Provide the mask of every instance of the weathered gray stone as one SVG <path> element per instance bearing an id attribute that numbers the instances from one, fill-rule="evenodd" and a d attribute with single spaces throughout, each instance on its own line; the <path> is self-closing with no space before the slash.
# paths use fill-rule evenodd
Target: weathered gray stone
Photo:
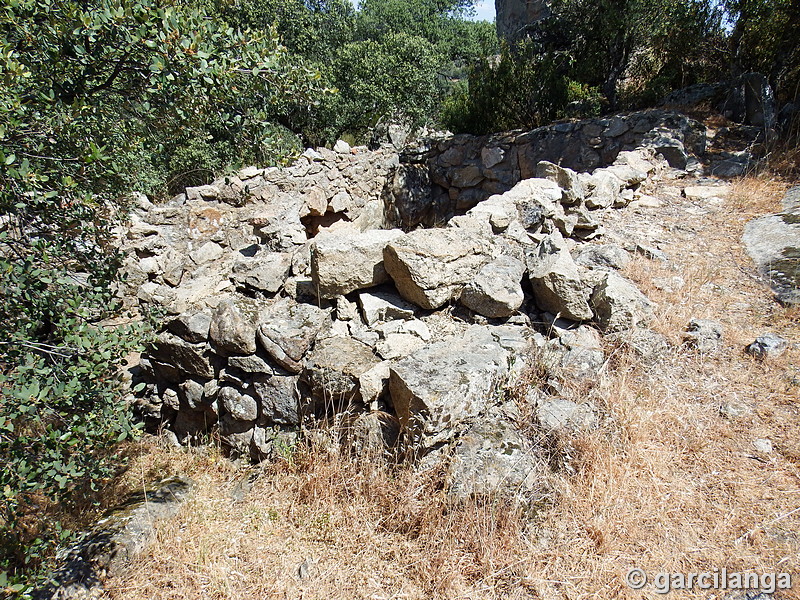
<path id="1" fill-rule="evenodd" d="M 377 402 L 388 392 L 389 372 L 390 361 L 384 360 L 359 376 L 359 384 L 362 400 L 365 405 L 372 408 L 377 408 Z"/>
<path id="2" fill-rule="evenodd" d="M 223 386 L 218 393 L 218 401 L 221 402 L 227 412 L 234 419 L 240 421 L 255 421 L 258 416 L 258 404 L 255 398 L 232 387 L 228 386 Z"/>
<path id="3" fill-rule="evenodd" d="M 606 169 L 599 169 L 593 173 L 588 182 L 589 190 L 585 202 L 586 206 L 591 209 L 597 209 L 608 208 L 620 202 L 621 191 L 625 184 L 613 173 Z"/>
<path id="4" fill-rule="evenodd" d="M 654 304 L 633 284 L 618 274 L 612 271 L 605 274 L 599 285 L 595 289 L 591 297 L 591 305 L 595 312 L 595 318 L 602 329 L 607 332 L 616 332 L 647 324 L 653 316 Z"/>
<path id="5" fill-rule="evenodd" d="M 350 446 L 354 453 L 365 458 L 379 459 L 392 457 L 397 449 L 400 436 L 400 424 L 397 418 L 385 412 L 379 411 L 372 411 L 358 416 L 348 428 L 347 435 Z"/>
<path id="6" fill-rule="evenodd" d="M 36 598 L 50 598 L 62 600 L 75 600 L 100 597 L 102 593 L 102 580 L 108 576 L 120 575 L 133 559 L 141 554 L 154 539 L 156 522 L 176 517 L 182 504 L 191 497 L 195 489 L 194 481 L 184 477 L 172 477 L 147 487 L 145 491 L 134 494 L 121 506 L 115 509 L 98 522 L 92 530 L 83 535 L 72 545 L 64 551 L 59 553 L 56 559 L 58 566 L 44 587 L 34 593 Z"/>
<path id="7" fill-rule="evenodd" d="M 484 167 L 490 169 L 502 162 L 505 157 L 505 149 L 498 147 L 484 147 L 481 151 L 481 160 Z"/>
<path id="8" fill-rule="evenodd" d="M 556 207 L 560 204 L 563 192 L 555 182 L 547 179 L 531 178 L 519 182 L 510 190 L 502 195 L 517 206 L 520 223 L 527 229 L 536 229 L 542 226 L 545 220 L 553 216 L 556 211 Z"/>
<path id="9" fill-rule="evenodd" d="M 507 256 L 502 256 L 483 266 L 475 276 L 463 289 L 460 299 L 462 304 L 474 311 L 489 318 L 497 318 L 508 317 L 520 308 L 524 300 L 524 295 L 521 285 L 521 281 L 526 269 L 526 265 L 517 259 Z"/>
<path id="10" fill-rule="evenodd" d="M 410 333 L 389 333 L 382 339 L 376 343 L 375 348 L 378 355 L 384 360 L 389 360 L 404 357 L 409 355 L 420 349 L 425 345 L 425 341 L 418 336 Z"/>
<path id="11" fill-rule="evenodd" d="M 456 499 L 464 500 L 477 497 L 497 497 L 527 505 L 541 500 L 544 489 L 545 461 L 535 453 L 534 448 L 514 426 L 504 419 L 488 419 L 480 421 L 459 438 L 448 468 L 448 493 Z"/>
<path id="12" fill-rule="evenodd" d="M 721 323 L 713 320 L 705 319 L 692 319 L 688 325 L 685 340 L 690 346 L 694 347 L 701 352 L 708 353 L 715 351 L 721 347 L 724 329 Z"/>
<path id="13" fill-rule="evenodd" d="M 342 140 L 338 140 L 334 145 L 333 149 L 335 153 L 342 154 L 351 154 L 351 146 L 346 142 Z"/>
<path id="14" fill-rule="evenodd" d="M 553 163 L 546 161 L 542 161 L 538 163 L 536 171 L 536 177 L 550 180 L 554 182 L 561 188 L 562 192 L 561 202 L 565 205 L 573 205 L 581 203 L 584 199 L 586 191 L 582 182 L 575 171 L 571 169 L 563 168 Z"/>
<path id="15" fill-rule="evenodd" d="M 582 280 L 575 264 L 559 235 L 548 235 L 527 257 L 529 276 L 534 292 L 534 300 L 539 308 L 575 321 L 588 320 L 593 316 L 588 301 L 590 290 Z"/>
<path id="16" fill-rule="evenodd" d="M 235 418 L 230 413 L 225 413 L 220 418 L 218 426 L 221 441 L 230 449 L 234 456 L 249 456 L 255 426 L 252 421 L 242 421 Z"/>
<path id="17" fill-rule="evenodd" d="M 268 252 L 257 254 L 253 257 L 240 257 L 233 267 L 232 280 L 239 285 L 256 290 L 275 293 L 281 289 L 289 274 L 291 267 L 291 255 L 287 253 Z"/>
<path id="18" fill-rule="evenodd" d="M 351 338 L 341 337 L 331 337 L 317 341 L 314 350 L 309 354 L 302 378 L 309 386 L 317 407 L 338 411 L 344 409 L 353 402 L 361 402 L 359 390 L 359 377 L 368 371 L 380 362 L 370 347 Z"/>
<path id="19" fill-rule="evenodd" d="M 189 342 L 198 343 L 207 341 L 211 320 L 211 315 L 207 312 L 194 312 L 190 313 L 185 313 L 180 315 L 169 323 L 168 327 L 174 333 Z"/>
<path id="20" fill-rule="evenodd" d="M 575 432 L 592 429 L 597 426 L 598 418 L 592 406 L 588 404 L 577 404 L 569 400 L 558 398 L 544 398 L 538 405 L 536 411 L 537 420 L 540 426 L 547 431 L 556 431 L 563 430 Z"/>
<path id="21" fill-rule="evenodd" d="M 452 229 L 416 230 L 389 243 L 384 252 L 386 268 L 401 295 L 407 300 L 425 309 L 436 309 L 459 296 L 463 287 L 490 258 L 492 248 L 490 242 L 483 237 L 462 230 Z"/>
<path id="22" fill-rule="evenodd" d="M 678 169 L 686 169 L 689 157 L 684 145 L 683 140 L 679 139 L 674 132 L 665 128 L 661 127 L 653 130 L 646 135 L 642 145 L 653 150 L 657 154 L 661 154 L 667 161 L 671 167 Z"/>
<path id="23" fill-rule="evenodd" d="M 232 356 L 227 359 L 227 364 L 231 367 L 236 368 L 248 373 L 264 373 L 271 374 L 275 369 L 268 361 L 255 353 L 254 355 L 242 356 Z"/>
<path id="24" fill-rule="evenodd" d="M 388 278 L 384 264 L 384 249 L 388 244 L 402 236 L 402 232 L 395 230 L 375 230 L 359 234 L 349 233 L 330 233 L 317 236 L 311 248 L 311 266 L 312 280 L 321 298 L 332 298 L 360 289 L 368 288 L 386 282 Z"/>
<path id="25" fill-rule="evenodd" d="M 767 333 L 760 336 L 745 349 L 747 353 L 760 359 L 777 357 L 783 353 L 788 348 L 789 344 L 788 340 L 774 333 Z"/>
<path id="26" fill-rule="evenodd" d="M 302 359 L 310 348 L 318 335 L 330 318 L 330 311 L 321 309 L 310 304 L 294 303 L 288 299 L 281 300 L 260 314 L 260 323 L 257 334 L 259 343 L 278 364 L 292 373 L 299 373 L 302 368 Z"/>
<path id="27" fill-rule="evenodd" d="M 300 397 L 298 389 L 298 376 L 276 371 L 271 377 L 260 377 L 254 380 L 253 385 L 254 394 L 261 404 L 261 415 L 263 419 L 270 423 L 282 425 L 300 425 Z"/>
<path id="28" fill-rule="evenodd" d="M 213 312 L 209 332 L 209 337 L 215 348 L 219 353 L 226 356 L 239 354 L 244 355 L 254 354 L 257 348 L 256 343 L 256 330 L 258 323 L 259 305 L 253 300 L 239 296 L 234 296 L 223 300 Z"/>
<path id="29" fill-rule="evenodd" d="M 358 295 L 358 300 L 364 320 L 367 325 L 371 326 L 381 321 L 389 321 L 397 319 L 402 319 L 404 320 L 413 319 L 415 315 L 415 307 L 405 301 L 397 295 L 386 292 L 374 291 L 376 292 L 364 292 Z"/>
<path id="30" fill-rule="evenodd" d="M 600 337 L 596 330 L 585 325 L 564 329 L 560 326 L 565 323 L 563 319 L 556 319 L 553 323 L 550 330 L 557 338 L 549 340 L 541 350 L 540 359 L 550 377 L 570 381 L 584 379 L 595 379 L 606 362 Z"/>
<path id="31" fill-rule="evenodd" d="M 776 294 L 778 300 L 786 304 L 800 304 L 800 210 L 793 209 L 783 213 L 762 217 L 749 222 L 745 227 L 743 238 L 747 251 Z"/>
<path id="32" fill-rule="evenodd" d="M 184 373 L 205 378 L 213 378 L 214 370 L 211 364 L 211 353 L 207 344 L 191 344 L 178 337 L 168 333 L 162 333 L 158 337 L 150 353 L 152 357 L 175 367 Z"/>
<path id="33" fill-rule="evenodd" d="M 696 185 L 694 186 L 688 186 L 684 188 L 683 193 L 686 198 L 693 201 L 706 201 L 712 198 L 724 198 L 728 197 L 731 191 L 731 187 L 728 185 Z"/>
<path id="34" fill-rule="evenodd" d="M 577 248 L 574 259 L 576 264 L 590 268 L 609 269 L 623 269 L 630 263 L 631 259 L 629 253 L 620 246 L 613 244 L 605 244 L 601 245 L 593 244 L 585 244 Z"/>
<path id="35" fill-rule="evenodd" d="M 221 258 L 224 254 L 223 248 L 218 244 L 212 241 L 208 241 L 194 251 L 190 252 L 189 256 L 198 266 Z"/>
<path id="36" fill-rule="evenodd" d="M 413 446 L 423 453 L 452 438 L 466 421 L 484 412 L 492 402 L 492 394 L 509 369 L 509 354 L 495 340 L 487 329 L 473 326 L 463 337 L 453 337 L 426 347 L 390 367 L 390 397 L 404 430 L 408 432 Z"/>

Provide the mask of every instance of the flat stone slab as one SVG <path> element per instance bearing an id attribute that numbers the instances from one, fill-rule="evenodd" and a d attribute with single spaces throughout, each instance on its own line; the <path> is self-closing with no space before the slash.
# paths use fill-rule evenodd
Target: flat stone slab
<path id="1" fill-rule="evenodd" d="M 792 305 L 800 303 L 800 209 L 792 209 L 782 213 L 762 217 L 749 222 L 745 227 L 743 238 L 747 251 L 760 271 L 768 280 L 779 301 Z"/>

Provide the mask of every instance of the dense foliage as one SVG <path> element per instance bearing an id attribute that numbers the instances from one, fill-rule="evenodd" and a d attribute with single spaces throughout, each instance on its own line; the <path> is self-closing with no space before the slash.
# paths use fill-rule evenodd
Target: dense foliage
<path id="1" fill-rule="evenodd" d="M 273 28 L 249 33 L 181 2 L 104 0 L 8 0 L 0 14 L 0 279 L 0 571 L 35 566 L 44 540 L 59 529 L 56 523 L 34 517 L 52 502 L 84 502 L 113 467 L 112 444 L 134 433 L 120 394 L 119 373 L 124 356 L 138 347 L 139 337 L 132 327 L 112 327 L 106 320 L 117 311 L 114 289 L 118 260 L 110 239 L 115 218 L 124 208 L 123 195 L 134 189 L 165 189 L 170 178 L 189 169 L 211 169 L 243 161 L 272 162 L 284 154 L 272 117 L 287 111 L 290 105 L 309 105 L 323 94 L 318 73 L 287 53 Z"/>
<path id="2" fill-rule="evenodd" d="M 447 100 L 443 122 L 457 131 L 481 133 L 514 127 L 532 128 L 554 118 L 589 115 L 609 111 L 655 105 L 670 92 L 697 83 L 722 81 L 750 71 L 767 74 L 780 103 L 796 101 L 800 87 L 800 52 L 795 41 L 800 33 L 800 5 L 790 0 L 726 0 L 552 0 L 552 15 L 529 29 L 529 36 L 501 53 L 497 58 L 483 60 L 470 74 L 469 85 Z"/>

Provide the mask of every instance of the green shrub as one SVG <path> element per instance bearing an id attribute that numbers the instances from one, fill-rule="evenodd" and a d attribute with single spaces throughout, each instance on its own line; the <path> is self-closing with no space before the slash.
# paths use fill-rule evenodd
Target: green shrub
<path id="1" fill-rule="evenodd" d="M 88 504 L 117 465 L 113 444 L 136 434 L 121 394 L 120 375 L 125 355 L 141 346 L 141 329 L 108 325 L 118 309 L 114 293 L 120 257 L 115 252 L 111 231 L 126 208 L 122 199 L 133 189 L 164 194 L 169 176 L 192 169 L 220 170 L 248 162 L 276 162 L 297 146 L 275 120 L 293 106 L 312 104 L 324 91 L 317 72 L 286 52 L 273 29 L 257 32 L 234 29 L 191 4 L 177 0 L 9 0 L 0 10 L 0 349 L 0 572 L 7 571 L 14 582 L 32 578 L 51 544 L 67 535 L 53 517 L 54 502 L 63 510 Z"/>

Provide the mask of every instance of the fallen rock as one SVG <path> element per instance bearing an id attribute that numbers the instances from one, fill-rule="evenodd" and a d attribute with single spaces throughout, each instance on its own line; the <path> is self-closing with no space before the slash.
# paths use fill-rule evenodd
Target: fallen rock
<path id="1" fill-rule="evenodd" d="M 352 423 L 347 431 L 350 448 L 355 454 L 364 458 L 380 459 L 392 457 L 397 449 L 400 436 L 400 424 L 397 418 L 385 412 L 379 411 L 372 411 L 358 416 Z"/>
<path id="2" fill-rule="evenodd" d="M 291 267 L 291 255 L 287 253 L 268 252 L 256 254 L 252 257 L 241 257 L 234 263 L 233 272 L 231 279 L 240 286 L 273 294 L 279 291 L 283 286 L 289 274 Z"/>
<path id="3" fill-rule="evenodd" d="M 411 445 L 423 454 L 441 443 L 453 438 L 466 421 L 482 413 L 490 406 L 494 390 L 509 371 L 509 353 L 498 344 L 486 328 L 473 326 L 461 337 L 455 337 L 429 345 L 391 366 L 389 384 L 391 400 L 403 428 L 408 434 Z"/>
<path id="4" fill-rule="evenodd" d="M 533 288 L 535 303 L 541 309 L 577 321 L 592 319 L 592 311 L 588 303 L 589 289 L 582 280 L 575 264 L 561 237 L 557 235 L 548 235 L 535 249 L 526 256 L 530 280 Z"/>
<path id="5" fill-rule="evenodd" d="M 683 141 L 676 136 L 675 132 L 665 128 L 656 128 L 647 134 L 642 144 L 645 148 L 651 148 L 657 154 L 661 154 L 667 161 L 671 167 L 682 170 L 686 169 L 689 160 L 689 156 L 685 148 Z"/>
<path id="6" fill-rule="evenodd" d="M 197 249 L 189 253 L 190 258 L 198 265 L 200 265 L 217 260 L 224 255 L 224 250 L 219 244 L 211 241 L 205 243 Z"/>
<path id="7" fill-rule="evenodd" d="M 57 556 L 58 567 L 49 579 L 47 585 L 35 593 L 36 598 L 57 598 L 61 600 L 100 597 L 102 588 L 102 581 L 107 575 L 120 575 L 130 562 L 144 551 L 155 537 L 155 523 L 175 517 L 183 504 L 193 495 L 195 483 L 186 477 L 174 477 L 162 481 L 141 492 L 134 494 L 120 507 L 112 511 L 97 523 L 93 530 L 81 536 L 78 541 Z"/>
<path id="8" fill-rule="evenodd" d="M 169 322 L 168 328 L 174 333 L 189 342 L 196 343 L 207 342 L 211 320 L 211 315 L 206 312 L 193 312 L 180 314 L 177 318 Z"/>
<path id="9" fill-rule="evenodd" d="M 538 178 L 533 178 L 520 181 L 509 191 L 503 194 L 505 199 L 512 202 L 517 208 L 520 222 L 525 229 L 534 230 L 539 229 L 544 223 L 546 219 L 552 217 L 561 201 L 563 193 L 562 189 L 554 181 Z"/>
<path id="10" fill-rule="evenodd" d="M 686 198 L 693 201 L 706 201 L 712 198 L 727 198 L 731 190 L 730 186 L 724 185 L 698 185 L 696 186 L 687 186 L 683 191 Z"/>
<path id="11" fill-rule="evenodd" d="M 616 332 L 644 325 L 653 317 L 654 304 L 632 283 L 613 271 L 605 273 L 600 283 L 595 289 L 591 297 L 591 305 L 595 312 L 595 318 L 600 327 L 606 332 Z"/>
<path id="12" fill-rule="evenodd" d="M 460 299 L 463 305 L 480 314 L 490 318 L 501 318 L 510 316 L 520 308 L 524 300 L 524 295 L 520 282 L 526 270 L 525 264 L 514 258 L 506 256 L 502 256 L 483 266 L 475 276 L 463 289 Z"/>
<path id="13" fill-rule="evenodd" d="M 376 353 L 384 360 L 389 360 L 404 357 L 411 354 L 425 346 L 425 341 L 418 336 L 410 333 L 389 333 L 381 340 L 376 343 L 375 348 Z"/>
<path id="14" fill-rule="evenodd" d="M 608 269 L 612 269 L 619 270 L 624 268 L 630 263 L 631 259 L 630 254 L 620 246 L 613 244 L 605 244 L 601 245 L 593 244 L 585 244 L 577 248 L 574 258 L 576 264 L 589 268 Z"/>
<path id="15" fill-rule="evenodd" d="M 792 209 L 783 213 L 762 217 L 749 222 L 745 227 L 743 239 L 748 253 L 756 264 L 760 272 L 765 276 L 780 302 L 791 305 L 800 304 L 800 210 Z"/>
<path id="16" fill-rule="evenodd" d="M 588 180 L 589 191 L 586 197 L 585 202 L 586 207 L 592 209 L 603 209 L 619 204 L 621 191 L 624 187 L 624 183 L 613 173 L 606 169 L 598 169 L 592 174 Z"/>
<path id="17" fill-rule="evenodd" d="M 545 431 L 551 432 L 560 431 L 579 432 L 595 428 L 598 422 L 598 418 L 592 406 L 586 403 L 580 404 L 565 399 L 544 397 L 538 404 L 536 411 L 536 417 L 539 424 Z"/>
<path id="18" fill-rule="evenodd" d="M 384 264 L 384 248 L 394 240 L 404 236 L 400 230 L 373 230 L 362 233 L 349 232 L 343 233 L 328 233 L 319 235 L 311 246 L 311 269 L 312 281 L 321 298 L 333 298 L 340 295 L 344 295 L 356 290 L 372 287 L 385 282 L 389 279 Z"/>
<path id="19" fill-rule="evenodd" d="M 745 349 L 747 353 L 757 358 L 763 359 L 776 357 L 782 354 L 789 346 L 788 340 L 774 333 L 767 333 L 760 336 Z"/>
<path id="20" fill-rule="evenodd" d="M 541 500 L 545 492 L 544 479 L 546 464 L 542 457 L 537 455 L 534 448 L 516 428 L 505 419 L 486 419 L 481 421 L 467 430 L 460 438 L 453 452 L 448 471 L 449 488 L 448 493 L 459 501 L 477 497 L 498 497 L 525 505 Z"/>
<path id="21" fill-rule="evenodd" d="M 567 168 L 563 168 L 553 163 L 546 161 L 542 161 L 537 164 L 536 173 L 536 177 L 550 180 L 557 184 L 562 191 L 561 203 L 570 206 L 581 203 L 584 199 L 586 191 L 582 182 L 575 171 Z"/>
<path id="22" fill-rule="evenodd" d="M 719 322 L 705 319 L 692 319 L 688 325 L 685 340 L 689 345 L 704 353 L 709 353 L 718 349 L 722 343 L 723 327 Z"/>
<path id="23" fill-rule="evenodd" d="M 469 282 L 483 265 L 490 260 L 492 248 L 490 242 L 483 237 L 463 230 L 450 228 L 445 229 L 417 230 L 390 242 L 386 247 L 384 254 L 386 268 L 401 295 L 407 300 L 425 309 L 435 309 L 458 297 L 465 284 Z"/>

